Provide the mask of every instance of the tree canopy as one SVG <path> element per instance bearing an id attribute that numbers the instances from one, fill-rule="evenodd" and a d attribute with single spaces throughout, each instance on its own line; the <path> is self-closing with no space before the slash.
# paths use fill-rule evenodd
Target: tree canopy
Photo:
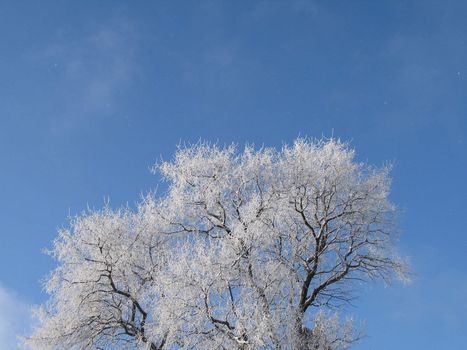
<path id="1" fill-rule="evenodd" d="M 133 208 L 90 210 L 71 219 L 69 227 L 60 231 L 50 252 L 59 264 L 44 283 L 50 299 L 36 311 L 41 321 L 26 342 L 32 349 L 108 349 L 113 348 L 186 349 L 347 349 L 359 337 L 350 320 L 341 320 L 336 312 L 353 298 L 360 283 L 379 278 L 387 282 L 407 278 L 407 266 L 395 251 L 395 207 L 388 199 L 390 188 L 389 166 L 378 168 L 355 161 L 354 151 L 346 144 L 334 139 L 326 140 L 297 139 L 293 145 L 280 149 L 244 147 L 240 152 L 236 146 L 222 147 L 202 142 L 178 149 L 173 160 L 154 166 L 168 186 L 163 194 L 149 193 Z"/>

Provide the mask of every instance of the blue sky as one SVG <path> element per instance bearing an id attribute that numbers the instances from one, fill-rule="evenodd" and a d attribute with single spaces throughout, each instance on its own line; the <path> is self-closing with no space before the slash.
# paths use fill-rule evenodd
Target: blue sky
<path id="1" fill-rule="evenodd" d="M 50 246 L 58 228 L 67 224 L 66 218 L 88 207 L 101 207 L 106 197 L 114 207 L 138 201 L 140 194 L 156 187 L 159 179 L 148 168 L 161 157 L 170 158 L 178 142 L 204 139 L 221 143 L 246 143 L 279 147 L 300 135 L 314 137 L 333 135 L 349 142 L 357 149 L 358 159 L 378 165 L 394 162 L 392 200 L 400 207 L 400 250 L 411 259 L 414 278 L 408 286 L 373 284 L 363 288 L 350 312 L 365 323 L 366 337 L 355 349 L 467 349 L 467 184 L 467 26 L 465 1 L 144 1 L 0 1 L 0 238 L 0 343 L 13 348 L 12 334 L 28 327 L 27 306 L 47 300 L 38 282 L 54 267 L 54 262 L 40 251 Z"/>

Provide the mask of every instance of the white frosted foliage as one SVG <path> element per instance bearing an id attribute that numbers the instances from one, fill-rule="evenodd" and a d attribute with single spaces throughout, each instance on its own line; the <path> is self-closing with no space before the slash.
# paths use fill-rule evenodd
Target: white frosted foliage
<path id="1" fill-rule="evenodd" d="M 89 211 L 71 220 L 69 228 L 60 231 L 51 252 L 59 264 L 46 280 L 45 287 L 50 296 L 49 302 L 37 309 L 41 322 L 25 343 L 33 349 L 253 349 L 348 349 L 359 337 L 349 320 L 342 322 L 335 312 L 346 305 L 355 295 L 358 285 L 368 280 L 379 279 L 389 282 L 395 278 L 406 279 L 407 267 L 394 250 L 394 206 L 388 199 L 390 188 L 389 167 L 376 168 L 354 161 L 354 150 L 337 140 L 313 140 L 299 139 L 291 146 L 284 146 L 281 150 L 247 147 L 240 153 L 235 146 L 223 148 L 205 143 L 179 148 L 173 161 L 164 162 L 155 167 L 168 184 L 168 191 L 159 197 L 149 193 L 134 210 L 129 209 Z"/>

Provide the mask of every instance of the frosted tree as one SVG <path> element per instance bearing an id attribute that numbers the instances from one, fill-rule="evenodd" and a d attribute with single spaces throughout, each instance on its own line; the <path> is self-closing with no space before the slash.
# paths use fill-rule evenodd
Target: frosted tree
<path id="1" fill-rule="evenodd" d="M 348 349 L 358 337 L 349 320 L 342 323 L 335 312 L 346 305 L 355 295 L 358 285 L 368 280 L 381 279 L 386 282 L 407 277 L 406 265 L 394 250 L 394 206 L 388 199 L 390 187 L 389 167 L 375 168 L 355 161 L 353 149 L 336 140 L 298 140 L 291 146 L 285 146 L 280 150 L 246 147 L 241 153 L 233 146 L 222 148 L 205 143 L 179 149 L 173 161 L 163 162 L 154 168 L 168 184 L 167 192 L 159 197 L 149 193 L 135 209 L 90 211 L 72 220 L 69 229 L 61 231 L 50 253 L 58 260 L 58 266 L 44 284 L 51 299 L 36 311 L 42 322 L 25 342 L 34 349 L 108 349 L 113 348 L 184 349 Z"/>

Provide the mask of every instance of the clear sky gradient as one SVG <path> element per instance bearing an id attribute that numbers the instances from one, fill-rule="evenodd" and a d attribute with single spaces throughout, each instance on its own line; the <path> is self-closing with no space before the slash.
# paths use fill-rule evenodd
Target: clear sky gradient
<path id="1" fill-rule="evenodd" d="M 366 337 L 355 349 L 467 349 L 467 139 L 467 1 L 33 1 L 1 1 L 0 6 L 0 348 L 14 348 L 14 333 L 28 327 L 27 306 L 46 301 L 39 282 L 54 266 L 54 261 L 40 251 L 50 246 L 59 227 L 67 224 L 67 216 L 79 213 L 88 206 L 99 208 L 108 197 L 112 206 L 133 205 L 144 192 L 156 188 L 159 179 L 148 170 L 159 158 L 170 159 L 178 143 L 202 139 L 227 144 L 233 142 L 279 147 L 299 136 L 334 136 L 351 142 L 361 160 L 378 165 L 394 162 L 392 200 L 400 207 L 400 250 L 411 259 L 414 280 L 408 286 L 372 284 L 360 290 L 360 297 L 349 311 L 365 324 Z"/>

